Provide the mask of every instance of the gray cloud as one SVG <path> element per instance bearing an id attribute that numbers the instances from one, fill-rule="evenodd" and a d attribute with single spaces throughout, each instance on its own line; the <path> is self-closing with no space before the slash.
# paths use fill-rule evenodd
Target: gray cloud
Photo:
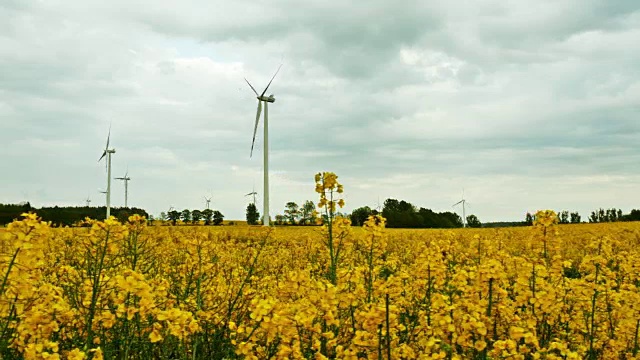
<path id="1" fill-rule="evenodd" d="M 289 1 L 216 3 L 195 0 L 163 7 L 149 1 L 132 3 L 119 0 L 110 2 L 59 3 L 4 1 L 0 6 L 0 143 L 1 203 L 29 200 L 36 205 L 81 204 L 89 192 L 95 206 L 103 200 L 97 190 L 106 186 L 104 164 L 97 163 L 111 122 L 115 177 L 129 168 L 131 202 L 156 214 L 173 206 L 180 208 L 204 207 L 203 195 L 213 192 L 213 205 L 231 218 L 244 218 L 245 194 L 255 186 L 261 197 L 262 130 L 260 126 L 254 156 L 248 159 L 257 101 L 242 79 L 246 77 L 261 90 L 281 61 L 285 64 L 270 90 L 278 100 L 269 107 L 272 215 L 281 211 L 286 201 L 313 199 L 313 174 L 318 171 L 336 171 L 345 184 L 348 207 L 374 204 L 377 198 L 396 197 L 437 210 L 449 210 L 464 188 L 472 210 L 484 221 L 522 218 L 524 212 L 544 207 L 577 209 L 584 214 L 598 206 L 638 207 L 640 152 L 635 145 L 640 137 L 637 115 L 640 111 L 640 5 L 635 1 L 546 1 L 530 4 L 489 0 L 428 3 L 412 1 L 400 5 L 376 0 L 364 7 L 315 1 L 302 3 Z M 114 202 L 123 202 L 122 184 L 113 182 Z"/>

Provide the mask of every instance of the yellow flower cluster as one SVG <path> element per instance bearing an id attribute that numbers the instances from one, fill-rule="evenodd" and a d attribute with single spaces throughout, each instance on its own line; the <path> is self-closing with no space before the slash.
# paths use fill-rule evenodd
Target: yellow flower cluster
<path id="1" fill-rule="evenodd" d="M 540 210 L 536 212 L 535 217 L 534 225 L 539 226 L 546 227 L 550 227 L 558 223 L 558 217 L 556 213 L 552 210 Z"/>
<path id="2" fill-rule="evenodd" d="M 329 172 L 323 172 L 315 174 L 315 191 L 320 194 L 320 200 L 317 206 L 320 208 L 328 208 L 328 212 L 333 213 L 336 209 L 336 205 L 342 208 L 344 205 L 344 199 L 334 199 L 335 194 L 342 194 L 344 190 L 343 185 L 338 182 L 338 177 L 335 173 Z"/>
<path id="3" fill-rule="evenodd" d="M 0 233 L 0 348 L 0 358 L 51 359 L 154 358 L 341 359 L 527 359 L 640 358 L 640 223 L 555 225 L 553 212 L 537 213 L 538 226 L 555 228 L 541 240 L 539 228 L 477 229 L 472 232 L 453 230 L 413 230 L 385 229 L 385 218 L 371 215 L 362 228 L 352 228 L 348 219 L 336 217 L 330 233 L 303 227 L 285 227 L 276 231 L 247 227 L 147 227 L 144 218 L 132 217 L 124 225 L 111 218 L 105 222 L 90 221 L 91 228 L 53 229 L 30 213 Z M 322 190 L 338 190 L 337 176 L 318 174 Z"/>

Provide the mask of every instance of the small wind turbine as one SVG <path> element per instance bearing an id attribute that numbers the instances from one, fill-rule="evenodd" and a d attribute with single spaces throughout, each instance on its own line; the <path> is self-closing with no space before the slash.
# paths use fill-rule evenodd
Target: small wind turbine
<path id="1" fill-rule="evenodd" d="M 379 195 L 376 203 L 376 210 L 379 214 L 381 212 L 381 208 L 380 201 Z"/>
<path id="2" fill-rule="evenodd" d="M 252 196 L 253 198 L 253 203 L 255 206 L 256 202 L 256 197 L 257 193 L 254 188 L 253 191 L 245 195 L 245 197 L 248 196 Z"/>
<path id="3" fill-rule="evenodd" d="M 269 182 L 268 159 L 268 103 L 272 103 L 276 101 L 273 95 L 265 96 L 266 91 L 282 66 L 281 64 L 262 93 L 260 95 L 245 77 L 245 80 L 255 94 L 258 100 L 258 104 L 256 118 L 250 155 L 251 158 L 254 146 L 257 130 L 262 108 L 262 102 L 264 102 L 264 152 L 263 156 L 264 168 L 264 190 L 263 188 L 264 196 L 263 203 L 264 226 L 270 226 L 269 217 Z"/>
<path id="4" fill-rule="evenodd" d="M 204 198 L 206 202 L 206 209 L 209 209 L 210 207 L 210 203 L 212 198 L 211 195 L 208 199 L 206 196 Z"/>
<path id="5" fill-rule="evenodd" d="M 86 205 L 86 207 L 89 207 L 91 202 L 89 194 L 86 200 L 85 199 Z"/>
<path id="6" fill-rule="evenodd" d="M 127 170 L 124 176 L 125 177 L 119 177 L 115 178 L 115 179 L 123 181 L 125 186 L 125 208 L 129 207 L 128 206 L 128 181 L 132 179 L 129 177 L 128 176 L 128 167 Z"/>
<path id="7" fill-rule="evenodd" d="M 462 204 L 463 214 L 463 227 L 466 227 L 466 209 L 465 207 L 466 201 L 464 198 L 464 188 L 462 194 L 462 199 L 458 202 L 452 205 L 452 207 L 454 207 L 459 204 Z"/>
<path id="8" fill-rule="evenodd" d="M 110 215 L 110 205 L 111 169 L 111 156 L 116 152 L 115 149 L 109 149 L 110 132 L 111 126 L 110 124 L 106 145 L 102 155 L 97 162 L 100 162 L 105 156 L 107 157 L 106 161 L 107 179 L 106 202 L 106 218 L 109 219 Z"/>

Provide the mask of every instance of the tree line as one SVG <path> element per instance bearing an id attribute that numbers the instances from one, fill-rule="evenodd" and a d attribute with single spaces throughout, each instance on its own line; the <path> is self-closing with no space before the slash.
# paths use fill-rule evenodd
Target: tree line
<path id="1" fill-rule="evenodd" d="M 462 217 L 456 213 L 451 211 L 437 212 L 428 208 L 416 206 L 404 200 L 400 200 L 389 198 L 384 201 L 381 213 L 387 220 L 387 227 L 392 228 L 456 228 L 463 227 L 464 223 Z M 465 219 L 467 226 L 472 227 L 481 227 L 482 225 L 476 215 L 470 214 Z M 358 216 L 356 218 L 358 224 L 363 223 L 366 219 L 367 207 L 357 210 Z"/>
<path id="2" fill-rule="evenodd" d="M 463 226 L 462 217 L 451 211 L 437 212 L 427 208 L 415 206 L 407 201 L 388 198 L 381 211 L 365 206 L 354 209 L 350 214 L 339 213 L 335 215 L 349 218 L 353 226 L 362 226 L 369 215 L 376 215 L 380 213 L 387 219 L 387 228 L 457 228 Z M 93 207 L 32 207 L 28 201 L 20 204 L 0 204 L 0 225 L 8 224 L 25 212 L 35 212 L 45 221 L 51 221 L 54 226 L 70 226 L 82 221 L 87 217 L 94 219 L 103 219 L 107 208 L 103 206 Z M 286 203 L 282 213 L 275 216 L 274 223 L 278 225 L 314 225 L 323 224 L 326 219 L 316 211 L 316 207 L 313 201 L 307 200 L 301 206 L 292 201 Z M 160 214 L 159 220 L 170 221 L 174 226 L 179 220 L 185 223 L 197 224 L 204 220 L 204 225 L 221 225 L 225 217 L 219 210 L 193 210 L 185 209 L 181 211 L 171 210 Z M 640 209 L 634 209 L 625 215 L 621 209 L 608 209 L 600 208 L 591 212 L 587 220 L 590 223 L 596 223 L 626 221 L 640 221 Z M 471 227 L 491 227 L 524 226 L 532 225 L 536 217 L 530 213 L 526 213 L 524 221 L 507 222 L 481 223 L 477 216 L 472 214 L 466 217 L 466 226 Z M 111 215 L 124 223 L 130 215 L 137 214 L 147 217 L 150 221 L 154 221 L 153 216 L 148 214 L 144 209 L 136 208 L 111 207 Z M 579 212 L 557 211 L 559 223 L 567 224 L 584 222 Z M 246 207 L 246 217 L 248 225 L 256 225 L 262 223 L 262 218 L 255 204 L 251 203 Z"/>
<path id="3" fill-rule="evenodd" d="M 454 212 L 435 212 L 431 209 L 419 208 L 404 200 L 388 199 L 384 202 L 383 210 L 379 211 L 366 206 L 355 209 L 349 214 L 337 212 L 336 216 L 349 217 L 353 226 L 362 226 L 369 216 L 381 213 L 387 220 L 386 226 L 390 228 L 454 228 L 463 226 L 462 218 Z M 274 224 L 279 225 L 308 225 L 323 224 L 326 220 L 323 215 L 318 214 L 313 201 L 307 200 L 301 207 L 295 202 L 287 202 L 282 214 L 276 214 Z M 247 206 L 246 215 L 248 224 L 255 225 L 259 223 L 260 215 L 255 205 L 252 203 Z M 482 225 L 476 215 L 470 215 L 465 218 L 468 227 L 481 227 Z"/>
<path id="4" fill-rule="evenodd" d="M 160 220 L 169 221 L 174 225 L 180 220 L 185 223 L 197 224 L 203 220 L 205 225 L 219 225 L 223 223 L 224 215 L 220 211 L 208 209 L 202 210 L 195 209 L 193 210 L 185 209 L 181 211 L 173 210 L 160 213 Z"/>
<path id="5" fill-rule="evenodd" d="M 291 201 L 286 203 L 283 213 L 275 215 L 274 222 L 277 225 L 314 225 L 319 224 L 318 220 L 322 221 L 322 217 L 317 214 L 315 203 L 310 200 L 306 200 L 301 207 L 295 202 Z M 246 220 L 249 225 L 258 225 L 264 220 L 260 215 L 259 211 L 254 203 L 250 203 L 246 209 Z"/>
<path id="6" fill-rule="evenodd" d="M 53 226 L 71 226 L 84 220 L 88 217 L 92 219 L 105 219 L 106 207 L 89 207 L 85 206 L 77 207 L 61 207 L 57 206 L 36 208 L 31 206 L 29 202 L 17 204 L 0 204 L 0 225 L 5 225 L 19 218 L 22 213 L 29 212 L 34 212 L 45 221 L 50 221 Z M 136 214 L 149 218 L 149 214 L 143 209 L 132 207 L 111 207 L 110 211 L 112 216 L 123 222 L 127 220 L 129 216 Z"/>
<path id="7" fill-rule="evenodd" d="M 589 223 L 617 222 L 624 221 L 640 221 L 640 209 L 632 209 L 629 214 L 624 214 L 621 209 L 610 208 L 610 209 L 599 208 L 599 209 L 592 211 L 588 218 Z M 558 216 L 558 222 L 561 224 L 574 224 L 583 222 L 581 215 L 577 212 L 570 212 L 566 210 L 556 212 Z M 523 225 L 532 225 L 535 220 L 535 216 L 530 213 L 526 213 Z"/>

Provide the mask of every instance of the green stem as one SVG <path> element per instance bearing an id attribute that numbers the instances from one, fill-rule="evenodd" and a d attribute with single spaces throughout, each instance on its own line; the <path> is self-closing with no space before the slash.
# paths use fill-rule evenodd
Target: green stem
<path id="1" fill-rule="evenodd" d="M 387 353 L 387 360 L 391 360 L 391 341 L 390 326 L 389 305 L 389 295 L 387 292 L 385 299 L 385 311 L 386 333 L 386 339 L 387 345 L 386 343 Z"/>

